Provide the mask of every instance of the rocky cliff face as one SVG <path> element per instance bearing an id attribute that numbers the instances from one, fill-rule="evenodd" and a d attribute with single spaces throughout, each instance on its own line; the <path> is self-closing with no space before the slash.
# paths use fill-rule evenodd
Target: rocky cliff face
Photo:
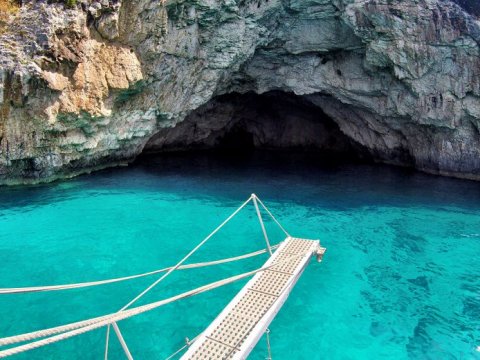
<path id="1" fill-rule="evenodd" d="M 240 131 L 249 145 L 274 147 L 304 146 L 336 151 L 356 151 L 366 153 L 377 161 L 410 166 L 432 173 L 480 179 L 480 24 L 473 11 L 468 12 L 453 2 L 444 0 L 170 0 L 165 3 L 147 0 L 125 1 L 83 0 L 73 9 L 40 1 L 27 1 L 0 37 L 0 183 L 46 181 L 132 160 L 141 152 L 180 148 L 217 146 L 231 131 Z M 252 95 L 268 93 L 270 108 L 277 108 L 277 117 L 264 113 Z M 235 101 L 234 93 L 246 95 Z"/>

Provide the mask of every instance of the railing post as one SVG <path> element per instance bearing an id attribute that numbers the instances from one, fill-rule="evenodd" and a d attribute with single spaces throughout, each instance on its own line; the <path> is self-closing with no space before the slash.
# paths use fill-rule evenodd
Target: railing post
<path id="1" fill-rule="evenodd" d="M 266 340 L 267 344 L 268 358 L 267 356 L 266 360 L 272 360 L 271 346 L 270 343 L 270 330 L 268 327 L 266 330 Z"/>
<path id="2" fill-rule="evenodd" d="M 115 332 L 128 360 L 133 360 L 133 358 L 124 339 L 116 322 L 114 322 L 111 324 Z"/>
<path id="3" fill-rule="evenodd" d="M 252 194 L 252 198 L 257 214 L 264 236 L 267 246 L 268 251 L 271 256 L 272 254 L 272 252 L 270 244 L 268 237 L 263 221 L 258 205 L 257 200 L 257 196 L 254 194 Z"/>

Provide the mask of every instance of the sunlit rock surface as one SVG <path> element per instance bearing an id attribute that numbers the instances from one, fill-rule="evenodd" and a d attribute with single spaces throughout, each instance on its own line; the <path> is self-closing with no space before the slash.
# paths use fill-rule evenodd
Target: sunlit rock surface
<path id="1" fill-rule="evenodd" d="M 321 150 L 362 152 L 381 162 L 410 166 L 432 173 L 480 179 L 480 26 L 476 5 L 467 1 L 427 0 L 214 0 L 168 1 L 165 7 L 158 1 L 92 1 L 82 0 L 74 10 L 40 1 L 28 1 L 0 37 L 1 86 L 0 95 L 0 183 L 14 183 L 46 181 L 130 161 L 144 150 L 153 151 L 217 146 L 233 127 L 232 120 L 241 128 L 248 146 L 281 147 L 315 147 Z M 242 104 L 243 118 L 236 102 L 225 102 L 224 94 L 262 94 L 271 92 L 289 94 L 277 97 L 279 111 L 278 124 L 273 116 L 258 116 L 258 108 Z M 307 105 L 311 116 L 305 116 L 299 102 Z"/>

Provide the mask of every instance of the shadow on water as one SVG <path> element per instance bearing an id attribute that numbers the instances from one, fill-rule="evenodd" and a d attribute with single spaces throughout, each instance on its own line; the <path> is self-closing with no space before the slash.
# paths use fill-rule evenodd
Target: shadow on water
<path id="1" fill-rule="evenodd" d="M 195 153 L 171 153 L 143 156 L 128 167 L 103 170 L 96 173 L 50 184 L 0 188 L 0 208 L 25 207 L 35 204 L 56 202 L 84 195 L 86 190 L 91 196 L 98 192 L 133 191 L 137 189 L 167 192 L 171 190 L 184 196 L 221 196 L 227 201 L 240 201 L 253 192 L 266 199 L 299 203 L 339 210 L 362 206 L 401 206 L 406 205 L 475 207 L 480 199 L 480 184 L 476 182 L 429 175 L 408 169 L 376 164 L 353 163 L 346 159 L 326 156 L 315 152 L 275 151 L 248 151 L 244 153 L 203 151 Z"/>

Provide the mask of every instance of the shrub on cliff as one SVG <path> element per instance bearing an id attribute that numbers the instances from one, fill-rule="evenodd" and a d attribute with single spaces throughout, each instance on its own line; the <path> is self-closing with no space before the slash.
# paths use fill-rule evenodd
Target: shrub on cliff
<path id="1" fill-rule="evenodd" d="M 65 3 L 66 7 L 72 8 L 76 6 L 77 2 L 77 0 L 65 0 Z"/>
<path id="2" fill-rule="evenodd" d="M 76 7 L 77 3 L 77 0 L 47 0 L 49 4 L 50 3 L 62 3 L 68 8 L 72 8 Z"/>
<path id="3" fill-rule="evenodd" d="M 16 13 L 20 7 L 19 1 L 15 0 L 0 0 L 0 33 L 4 32 L 7 26 L 10 16 Z"/>
<path id="4" fill-rule="evenodd" d="M 0 0 L 0 16 L 2 16 L 2 18 L 6 16 L 8 17 L 8 16 L 17 12 L 20 6 L 18 1 L 16 0 Z"/>

